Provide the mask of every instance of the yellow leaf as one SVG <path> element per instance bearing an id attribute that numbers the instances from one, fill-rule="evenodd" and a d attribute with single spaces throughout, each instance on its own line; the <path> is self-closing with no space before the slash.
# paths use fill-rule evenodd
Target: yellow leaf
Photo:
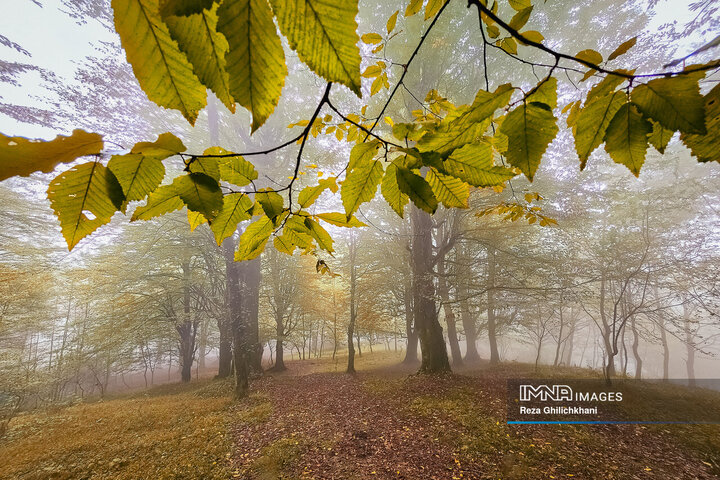
<path id="1" fill-rule="evenodd" d="M 382 36 L 376 33 L 369 33 L 362 35 L 361 39 L 364 43 L 369 44 L 376 44 L 380 43 L 383 40 Z"/>
<path id="2" fill-rule="evenodd" d="M 438 12 L 446 0 L 429 0 L 425 10 L 425 21 L 435 16 Z"/>
<path id="3" fill-rule="evenodd" d="M 171 37 L 168 28 L 160 17 L 158 0 L 112 0 L 112 7 L 114 12 L 115 28 L 119 35 L 128 60 L 141 87 L 150 100 L 163 107 L 179 110 L 193 126 L 200 110 L 206 105 L 206 90 L 196 76 L 191 65 L 186 56 Z"/>
<path id="4" fill-rule="evenodd" d="M 418 13 L 421 9 L 423 4 L 423 0 L 410 0 L 410 2 L 407 7 L 405 11 L 405 17 L 409 17 L 414 15 Z"/>
<path id="5" fill-rule="evenodd" d="M 388 20 L 386 27 L 387 31 L 388 34 L 392 32 L 394 29 L 396 25 L 397 19 L 399 12 L 399 10 L 396 10 L 391 16 Z"/>
<path id="6" fill-rule="evenodd" d="M 50 141 L 31 140 L 23 137 L 10 137 L 0 134 L 0 181 L 15 176 L 27 176 L 34 172 L 39 171 L 46 173 L 52 172 L 59 163 L 69 163 L 82 156 L 102 153 L 103 145 L 102 136 L 94 133 L 89 133 L 78 129 L 73 131 L 71 136 L 58 136 Z"/>

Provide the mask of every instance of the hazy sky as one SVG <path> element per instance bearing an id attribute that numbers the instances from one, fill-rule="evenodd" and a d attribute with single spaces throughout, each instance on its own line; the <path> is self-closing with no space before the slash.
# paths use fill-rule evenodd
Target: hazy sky
<path id="1" fill-rule="evenodd" d="M 0 59 L 35 64 L 52 71 L 64 78 L 71 79 L 77 64 L 85 57 L 94 53 L 96 45 L 103 41 L 117 41 L 117 37 L 94 20 L 90 20 L 84 25 L 80 25 L 61 10 L 65 8 L 59 0 L 40 0 L 41 7 L 29 0 L 0 0 L 5 5 L 12 3 L 12 8 L 4 8 L 0 21 L 0 34 L 19 44 L 33 55 L 29 58 L 9 48 L 0 45 Z M 42 103 L 33 97 L 46 93 L 38 87 L 40 77 L 35 72 L 19 76 L 22 87 L 3 85 L 0 96 L 5 103 L 42 107 Z M 656 10 L 656 14 L 648 29 L 655 30 L 662 24 L 676 21 L 683 25 L 694 17 L 688 6 L 695 0 L 662 0 Z M 0 132 L 10 135 L 51 138 L 61 132 L 35 125 L 21 124 L 0 114 Z M 685 50 L 690 51 L 693 43 L 703 39 L 689 38 Z"/>

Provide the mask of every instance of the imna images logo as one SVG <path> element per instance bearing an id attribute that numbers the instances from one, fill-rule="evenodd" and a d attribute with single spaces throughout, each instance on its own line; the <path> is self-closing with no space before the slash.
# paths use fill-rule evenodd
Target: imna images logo
<path id="1" fill-rule="evenodd" d="M 528 401 L 537 400 L 545 402 L 546 401 L 573 401 L 573 391 L 571 387 L 567 385 L 533 385 L 523 384 L 519 386 L 520 390 L 519 401 Z"/>

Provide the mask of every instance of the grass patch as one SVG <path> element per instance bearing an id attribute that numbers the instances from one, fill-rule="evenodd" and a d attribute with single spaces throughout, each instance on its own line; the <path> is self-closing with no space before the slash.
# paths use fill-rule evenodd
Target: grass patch
<path id="1" fill-rule="evenodd" d="M 246 472 L 251 478 L 259 480 L 291 480 L 296 478 L 292 473 L 296 468 L 305 449 L 305 442 L 296 437 L 284 437 L 261 449 L 260 455 L 248 468 Z"/>
<path id="2" fill-rule="evenodd" d="M 22 415 L 14 419 L 5 438 L 0 441 L 0 478 L 49 479 L 69 479 L 99 477 L 118 479 L 226 479 L 232 475 L 229 461 L 230 439 L 227 430 L 227 412 L 232 399 L 228 396 L 208 396 L 201 392 L 219 388 L 210 381 L 201 384 L 177 385 L 130 397 L 95 403 L 81 404 L 51 411 L 45 410 Z"/>

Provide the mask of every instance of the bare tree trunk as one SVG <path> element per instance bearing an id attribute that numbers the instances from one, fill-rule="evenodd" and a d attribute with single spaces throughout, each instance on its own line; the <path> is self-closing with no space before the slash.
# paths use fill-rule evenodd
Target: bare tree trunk
<path id="1" fill-rule="evenodd" d="M 687 357 L 686 362 L 686 366 L 689 386 L 693 387 L 696 386 L 696 382 L 695 369 L 694 370 L 696 352 L 694 336 L 691 326 L 691 311 L 687 304 L 683 304 L 683 324 Z"/>
<path id="2" fill-rule="evenodd" d="M 418 362 L 418 338 L 414 326 L 413 303 L 413 298 L 412 277 L 406 274 L 405 278 L 403 296 L 404 296 L 405 314 L 405 322 L 407 342 L 405 358 L 404 357 L 403 363 L 409 363 L 413 364 Z"/>
<path id="3" fill-rule="evenodd" d="M 431 260 L 433 256 L 432 229 L 432 220 L 429 214 L 411 205 L 413 234 L 412 249 L 413 284 L 414 290 L 413 300 L 414 312 L 414 322 L 422 350 L 420 372 L 425 373 L 438 373 L 449 372 L 450 368 L 442 328 L 439 324 L 435 302 L 435 288 Z"/>
<path id="4" fill-rule="evenodd" d="M 662 315 L 658 323 L 660 327 L 660 336 L 661 342 L 663 349 L 663 380 L 666 381 L 669 379 L 669 363 L 670 353 L 664 319 L 663 320 Z"/>
<path id="5" fill-rule="evenodd" d="M 348 360 L 346 373 L 355 373 L 355 351 L 353 343 L 353 336 L 355 332 L 355 328 L 357 317 L 357 303 L 356 292 L 357 274 L 356 270 L 357 252 L 357 237 L 354 232 L 350 237 L 349 248 L 350 284 L 350 317 L 347 332 L 348 354 Z M 358 351 L 360 347 L 359 337 L 358 339 Z"/>
<path id="6" fill-rule="evenodd" d="M 190 276 L 190 261 L 188 260 L 182 264 L 183 276 L 183 315 L 182 322 L 175 327 L 180 336 L 180 350 L 181 382 L 190 382 L 192 375 L 192 365 L 194 360 L 196 347 L 195 341 L 197 333 L 198 322 L 191 318 L 191 307 Z"/>
<path id="7" fill-rule="evenodd" d="M 642 379 L 642 374 L 643 362 L 639 352 L 639 333 L 636 325 L 635 316 L 633 315 L 630 320 L 631 324 L 631 328 L 633 335 L 632 351 L 633 353 L 636 365 L 635 372 L 635 379 Z"/>
<path id="8" fill-rule="evenodd" d="M 490 363 L 495 364 L 499 363 L 500 359 L 497 342 L 494 297 L 495 280 L 496 272 L 496 253 L 494 247 L 488 247 L 487 255 L 488 271 L 487 300 L 487 320 L 488 336 L 490 351 Z"/>
<path id="9" fill-rule="evenodd" d="M 456 327 L 456 319 L 455 314 L 450 303 L 449 289 L 445 275 L 445 260 L 443 255 L 443 258 L 439 258 L 437 263 L 438 279 L 438 292 L 443 303 L 443 307 L 448 331 L 448 339 L 450 346 L 451 354 L 453 361 L 453 365 L 460 366 L 463 362 Z"/>

